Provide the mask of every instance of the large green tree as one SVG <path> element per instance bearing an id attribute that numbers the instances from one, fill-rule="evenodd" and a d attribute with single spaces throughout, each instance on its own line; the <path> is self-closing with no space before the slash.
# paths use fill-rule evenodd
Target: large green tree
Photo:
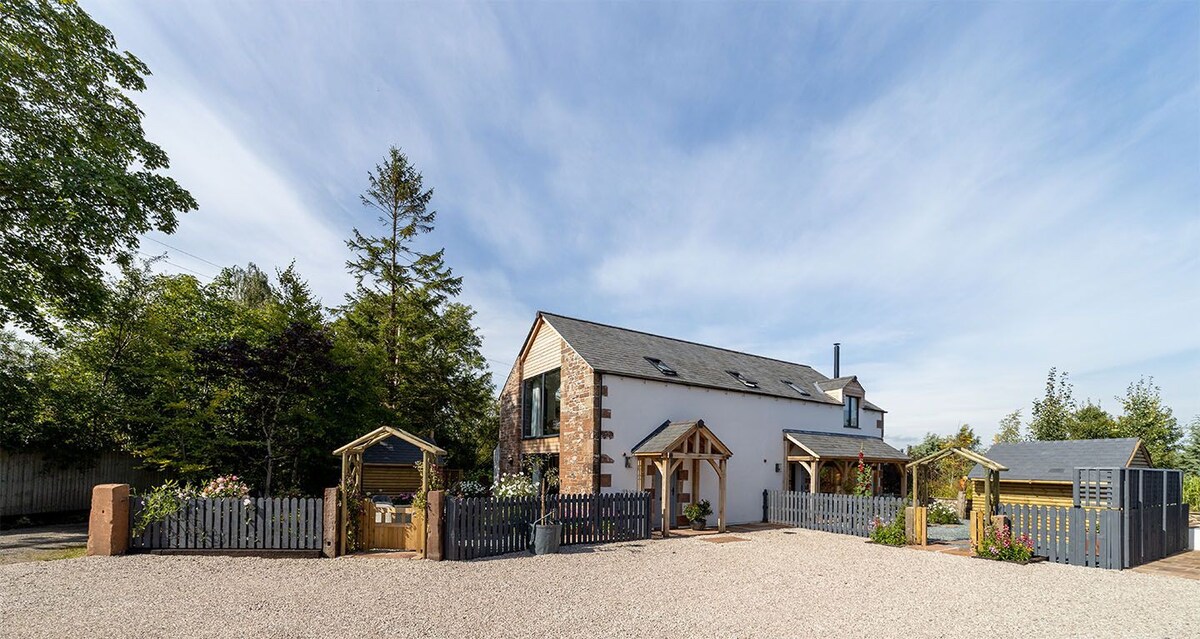
<path id="1" fill-rule="evenodd" d="M 1033 402 L 1032 418 L 1028 428 L 1031 439 L 1038 440 L 1062 440 L 1070 438 L 1074 428 L 1074 417 L 1076 406 L 1073 396 L 1073 389 L 1068 379 L 1068 375 L 1065 371 L 1060 374 L 1055 368 L 1051 368 L 1048 374 L 1044 397 Z"/>
<path id="2" fill-rule="evenodd" d="M 1200 476 L 1200 415 L 1196 415 L 1187 426 L 1187 439 L 1185 444 L 1181 448 L 1179 454 L 1179 467 L 1189 474 Z"/>
<path id="3" fill-rule="evenodd" d="M 356 290 L 346 298 L 337 327 L 359 341 L 368 361 L 376 363 L 379 386 L 392 423 L 437 442 L 451 453 L 450 465 L 470 469 L 483 464 L 480 442 L 495 424 L 489 417 L 492 389 L 471 307 L 453 300 L 461 290 L 461 281 L 444 262 L 444 250 L 420 251 L 416 239 L 433 231 L 437 213 L 430 208 L 433 192 L 407 157 L 393 146 L 384 161 L 368 174 L 368 188 L 361 201 L 377 214 L 378 230 L 373 235 L 356 229 L 347 244 L 355 256 L 346 265 L 356 279 Z"/>
<path id="4" fill-rule="evenodd" d="M 1117 421 L 1106 411 L 1097 404 L 1088 401 L 1076 410 L 1071 421 L 1071 431 L 1068 439 L 1098 439 L 1111 438 L 1120 436 Z"/>
<path id="5" fill-rule="evenodd" d="M 1117 421 L 1117 429 L 1121 436 L 1141 438 L 1155 466 L 1162 468 L 1174 468 L 1177 463 L 1177 448 L 1183 436 L 1183 432 L 1171 410 L 1161 399 L 1159 387 L 1150 379 L 1143 378 L 1129 385 L 1125 396 L 1116 398 L 1122 403 L 1122 414 Z"/>
<path id="6" fill-rule="evenodd" d="M 377 214 L 378 234 L 364 234 L 356 227 L 347 245 L 354 255 L 346 264 L 356 281 L 356 290 L 347 297 L 347 310 L 353 308 L 370 314 L 369 321 L 358 324 L 374 333 L 373 339 L 385 352 L 385 367 L 382 372 L 389 407 L 394 408 L 398 405 L 404 365 L 401 343 L 405 340 L 402 306 L 406 297 L 419 290 L 438 304 L 461 291 L 461 278 L 454 277 L 444 262 L 443 251 L 423 252 L 416 247 L 417 238 L 433 231 L 437 211 L 428 208 L 434 191 L 424 186 L 423 177 L 397 147 L 391 147 L 385 160 L 368 174 L 368 188 L 361 198 L 362 203 Z"/>
<path id="7" fill-rule="evenodd" d="M 141 124 L 142 113 L 128 94 L 144 90 L 148 68 L 132 54 L 118 50 L 113 35 L 71 0 L 17 0 L 0 7 L 0 263 L 0 326 L 11 322 L 48 341 L 58 338 L 56 319 L 75 321 L 94 316 L 102 310 L 107 292 L 102 269 L 108 262 L 129 263 L 138 244 L 138 236 L 154 229 L 169 233 L 176 228 L 177 215 L 197 206 L 191 195 L 161 171 L 169 166 L 166 152 L 146 139 Z"/>
<path id="8" fill-rule="evenodd" d="M 1021 429 L 1022 431 L 1021 410 L 1017 409 L 1010 413 L 1000 420 L 998 427 L 998 431 L 993 439 L 993 444 L 1006 443 L 1014 443 L 1022 441 Z"/>

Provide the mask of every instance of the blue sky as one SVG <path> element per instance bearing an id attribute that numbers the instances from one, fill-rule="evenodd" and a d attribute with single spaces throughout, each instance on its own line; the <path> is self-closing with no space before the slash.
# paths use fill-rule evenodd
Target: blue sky
<path id="1" fill-rule="evenodd" d="M 83 4 L 155 73 L 140 97 L 149 136 L 168 150 L 175 175 L 201 203 L 172 236 L 144 243 L 144 252 L 167 252 L 173 265 L 212 276 L 218 264 L 284 265 L 293 258 L 328 305 L 350 288 L 343 241 L 354 226 L 370 227 L 373 217 L 358 202 L 368 172 L 392 144 L 401 145 L 434 188 L 440 223 L 428 246 L 446 246 L 449 263 L 467 280 L 464 301 L 472 304 L 497 378 L 506 374 L 537 308 L 812 364 L 829 375 L 833 341 L 843 342 L 843 372 L 859 375 L 871 399 L 889 410 L 888 438 L 899 445 L 967 421 L 989 440 L 1000 417 L 1039 396 L 1051 365 L 1071 372 L 1077 394 L 1117 412 L 1115 396 L 1141 375 L 1153 375 L 1182 422 L 1200 413 L 1200 6 L 1194 3 L 416 4 L 90 2 Z"/>

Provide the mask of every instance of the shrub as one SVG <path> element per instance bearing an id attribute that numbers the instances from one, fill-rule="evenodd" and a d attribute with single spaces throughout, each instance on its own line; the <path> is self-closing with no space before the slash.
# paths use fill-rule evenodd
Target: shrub
<path id="1" fill-rule="evenodd" d="M 904 546 L 906 543 L 905 522 L 903 513 L 899 513 L 891 522 L 885 524 L 878 518 L 876 518 L 874 527 L 870 534 L 870 539 L 876 543 L 893 546 Z"/>
<path id="2" fill-rule="evenodd" d="M 1183 484 L 1183 499 L 1189 506 L 1190 512 L 1195 513 L 1200 512 L 1200 475 L 1189 475 L 1185 477 Z"/>
<path id="3" fill-rule="evenodd" d="M 538 495 L 538 488 L 536 483 L 527 475 L 512 473 L 514 474 L 504 473 L 495 484 L 493 488 L 493 495 L 496 497 L 532 497 Z"/>
<path id="4" fill-rule="evenodd" d="M 244 499 L 250 496 L 250 488 L 235 475 L 228 475 L 218 477 L 208 482 L 198 491 L 197 496 L 201 498 L 211 499 L 228 498 Z"/>
<path id="5" fill-rule="evenodd" d="M 957 524 L 961 523 L 955 510 L 944 503 L 935 501 L 927 510 L 927 524 Z"/>
<path id="6" fill-rule="evenodd" d="M 1032 558 L 1034 548 L 1032 540 L 1028 535 L 1022 534 L 1014 538 L 1008 525 L 997 529 L 990 525 L 985 528 L 984 537 L 979 544 L 974 547 L 975 555 L 996 560 L 1015 562 L 1026 562 Z"/>
<path id="7" fill-rule="evenodd" d="M 684 512 L 684 516 L 690 521 L 695 521 L 706 518 L 713 514 L 709 500 L 703 500 L 699 502 L 694 502 L 685 507 Z"/>
<path id="8" fill-rule="evenodd" d="M 465 480 L 456 483 L 452 488 L 450 492 L 457 497 L 479 497 L 486 496 L 488 491 L 480 482 L 472 480 Z"/>

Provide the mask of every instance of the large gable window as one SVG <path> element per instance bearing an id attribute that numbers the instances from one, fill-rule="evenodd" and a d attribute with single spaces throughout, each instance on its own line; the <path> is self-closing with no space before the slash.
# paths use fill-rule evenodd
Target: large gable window
<path id="1" fill-rule="evenodd" d="M 529 438 L 559 435 L 560 418 L 560 369 L 555 369 L 523 381 L 522 393 L 523 411 L 523 437 Z"/>
<path id="2" fill-rule="evenodd" d="M 849 428 L 859 428 L 859 417 L 860 397 L 846 395 L 844 403 L 844 427 Z"/>

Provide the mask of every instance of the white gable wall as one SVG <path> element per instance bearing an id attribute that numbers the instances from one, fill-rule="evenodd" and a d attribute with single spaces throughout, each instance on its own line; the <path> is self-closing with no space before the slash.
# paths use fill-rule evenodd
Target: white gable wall
<path id="1" fill-rule="evenodd" d="M 629 455 L 633 447 L 663 422 L 702 419 L 709 428 L 734 453 L 728 463 L 727 518 L 729 523 L 760 522 L 762 514 L 762 490 L 782 488 L 786 469 L 782 429 L 793 429 L 880 437 L 876 423 L 883 416 L 879 411 L 862 410 L 860 417 L 861 430 L 844 428 L 841 406 L 695 387 L 605 374 L 602 381 L 609 393 L 602 400 L 602 407 L 611 411 L 611 417 L 600 420 L 602 430 L 612 432 L 613 438 L 600 440 L 601 452 L 614 460 L 612 464 L 604 464 L 600 472 L 612 474 L 612 485 L 605 492 L 637 490 L 636 461 L 625 468 L 623 455 Z M 715 471 L 705 461 L 701 466 L 701 499 L 709 500 L 715 513 L 718 506 L 718 485 Z M 775 472 L 775 464 L 781 464 L 781 472 Z"/>

